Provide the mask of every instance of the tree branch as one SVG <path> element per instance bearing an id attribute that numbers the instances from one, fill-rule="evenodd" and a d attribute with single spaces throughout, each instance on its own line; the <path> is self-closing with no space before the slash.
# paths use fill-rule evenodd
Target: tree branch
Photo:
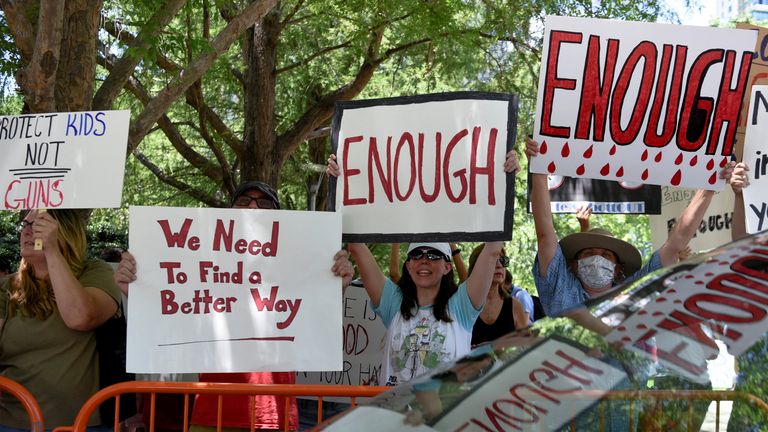
<path id="1" fill-rule="evenodd" d="M 276 74 L 280 74 L 291 70 L 298 67 L 303 66 L 309 63 L 313 60 L 323 55 L 336 50 L 340 49 L 345 48 L 351 45 L 351 41 L 348 41 L 332 46 L 324 48 L 314 53 L 307 58 L 298 62 L 285 66 L 276 70 Z"/>
<path id="2" fill-rule="evenodd" d="M 298 1 L 297 1 L 293 8 L 285 15 L 285 18 L 280 24 L 281 31 L 287 24 L 291 22 L 291 21 L 295 15 L 301 8 L 304 4 L 306 0 L 300 0 Z"/>
<path id="3" fill-rule="evenodd" d="M 170 186 L 211 207 L 215 207 L 219 208 L 227 206 L 227 203 L 215 199 L 205 192 L 194 187 L 166 174 L 158 166 L 153 163 L 143 154 L 138 149 L 133 152 L 134 157 L 151 172 L 162 182 Z"/>
<path id="4" fill-rule="evenodd" d="M 297 148 L 307 135 L 322 124 L 332 115 L 335 102 L 352 99 L 362 91 L 370 80 L 376 69 L 384 60 L 377 55 L 383 38 L 384 28 L 379 28 L 373 31 L 373 35 L 365 57 L 355 77 L 347 84 L 321 98 L 317 103 L 312 106 L 295 122 L 293 126 L 278 137 L 277 142 L 277 150 L 282 161 Z"/>
<path id="5" fill-rule="evenodd" d="M 156 96 L 150 101 L 142 112 L 131 124 L 129 131 L 129 140 L 128 151 L 133 152 L 151 127 L 176 98 L 198 79 L 199 79 L 210 66 L 236 39 L 247 27 L 251 26 L 260 19 L 277 4 L 277 0 L 262 0 L 250 4 L 217 35 L 212 42 L 211 50 L 202 54 L 180 73 L 178 78 L 168 85 Z"/>
<path id="6" fill-rule="evenodd" d="M 132 42 L 124 52 L 122 57 L 114 66 L 94 97 L 93 108 L 97 110 L 109 109 L 126 82 L 132 74 L 135 68 L 142 59 L 141 53 L 145 52 L 151 47 L 153 39 L 157 37 L 185 4 L 187 0 L 168 0 L 161 8 L 157 10 L 141 28 L 141 32 L 134 38 Z"/>
<path id="7" fill-rule="evenodd" d="M 22 66 L 29 63 L 33 54 L 34 48 L 35 32 L 32 24 L 27 17 L 25 12 L 31 2 L 25 1 L 3 0 L 0 3 L 10 31 L 13 36 L 16 46 L 19 50 L 21 56 Z"/>
<path id="8" fill-rule="evenodd" d="M 175 125 L 164 113 L 157 121 L 158 125 L 176 151 L 195 168 L 198 170 L 206 177 L 217 183 L 222 182 L 222 168 L 214 164 L 204 156 L 197 152 L 188 144 Z M 125 88 L 130 92 L 144 105 L 148 104 L 151 99 L 147 91 L 139 81 L 132 77 L 126 81 Z M 108 70 L 112 67 L 109 60 L 99 55 L 100 64 Z"/>

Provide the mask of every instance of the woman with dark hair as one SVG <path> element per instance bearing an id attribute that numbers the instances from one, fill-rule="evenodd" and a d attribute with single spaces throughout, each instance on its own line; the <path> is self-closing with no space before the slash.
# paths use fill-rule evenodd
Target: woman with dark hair
<path id="1" fill-rule="evenodd" d="M 85 401 L 99 389 L 98 375 L 99 371 L 94 330 L 117 313 L 120 294 L 113 280 L 111 267 L 101 260 L 86 260 L 85 216 L 81 210 L 50 210 L 46 212 L 28 211 L 19 225 L 19 235 L 21 260 L 18 271 L 2 281 L 0 288 L 0 374 L 21 384 L 31 391 L 39 403 L 47 424 L 56 425 L 73 424 L 76 414 Z M 29 422 L 25 409 L 16 399 L 4 395 L 0 401 L 0 423 L 8 428 L 28 429 Z M 100 424 L 97 411 L 90 420 L 89 425 Z M 36 247 L 36 242 L 43 248 Z"/>
<path id="2" fill-rule="evenodd" d="M 442 362 L 462 357 L 470 352 L 472 328 L 481 310 L 491 284 L 494 265 L 501 255 L 502 242 L 488 242 L 476 261 L 477 271 L 456 287 L 451 260 L 453 253 L 448 243 L 410 243 L 400 280 L 397 284 L 384 275 L 367 246 L 363 244 L 350 244 L 348 248 L 357 264 L 365 288 L 377 312 L 381 317 L 388 331 L 385 340 L 385 353 L 379 377 L 379 384 L 398 385 L 432 369 Z M 504 171 L 508 174 L 519 172 L 520 168 L 516 152 L 508 151 L 504 164 Z M 340 170 L 333 154 L 329 158 L 326 173 L 331 176 L 339 176 Z"/>
<path id="3" fill-rule="evenodd" d="M 506 268 L 509 264 L 509 259 L 502 248 L 501 254 L 492 271 L 493 278 L 491 287 L 488 292 L 483 309 L 472 330 L 472 346 L 494 340 L 516 329 L 525 327 L 529 324 L 527 314 L 521 302 L 511 295 L 505 288 Z M 469 259 L 469 274 L 473 274 L 476 262 L 485 245 L 481 244 L 474 249 Z"/>
<path id="4" fill-rule="evenodd" d="M 401 384 L 436 367 L 440 363 L 466 355 L 470 350 L 472 328 L 481 310 L 491 283 L 493 268 L 501 253 L 501 242 L 488 243 L 475 264 L 479 270 L 457 287 L 451 262 L 451 250 L 448 243 L 411 243 L 408 248 L 407 256 L 400 281 L 396 284 L 384 275 L 370 251 L 364 244 L 350 244 L 349 249 L 358 267 L 365 288 L 387 329 L 385 341 L 385 353 L 379 379 L 379 384 L 396 385 Z"/>

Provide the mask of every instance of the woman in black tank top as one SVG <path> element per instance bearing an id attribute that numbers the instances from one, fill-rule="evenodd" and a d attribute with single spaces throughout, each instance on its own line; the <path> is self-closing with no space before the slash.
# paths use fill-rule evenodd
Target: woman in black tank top
<path id="1" fill-rule="evenodd" d="M 524 319 L 525 311 L 521 303 L 507 292 L 504 287 L 504 281 L 507 273 L 506 268 L 509 263 L 509 259 L 502 248 L 502 255 L 496 263 L 492 285 L 488 293 L 485 304 L 473 328 L 471 345 L 475 345 L 493 340 L 519 328 L 524 328 L 528 324 Z M 475 260 L 483 248 L 482 244 L 474 249 L 470 257 L 469 270 L 470 275 L 474 267 Z"/>

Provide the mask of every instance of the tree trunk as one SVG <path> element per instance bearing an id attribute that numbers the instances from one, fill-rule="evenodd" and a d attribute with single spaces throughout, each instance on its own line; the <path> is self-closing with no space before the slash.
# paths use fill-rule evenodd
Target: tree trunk
<path id="1" fill-rule="evenodd" d="M 59 64 L 56 77 L 55 88 L 56 111 L 61 112 L 90 110 L 92 105 L 96 62 L 96 46 L 100 15 L 103 4 L 102 0 L 68 0 L 64 8 L 64 21 Z M 38 31 L 46 24 L 40 23 L 38 27 Z"/>
<path id="2" fill-rule="evenodd" d="M 277 52 L 277 45 L 280 32 L 280 3 L 271 10 L 254 26 L 248 30 L 246 38 L 247 64 L 244 89 L 245 95 L 245 115 L 244 148 L 241 161 L 241 181 L 254 179 L 266 182 L 277 188 L 279 184 L 279 176 L 281 165 L 276 153 L 277 141 L 275 115 L 275 103 L 276 93 L 275 89 Z"/>

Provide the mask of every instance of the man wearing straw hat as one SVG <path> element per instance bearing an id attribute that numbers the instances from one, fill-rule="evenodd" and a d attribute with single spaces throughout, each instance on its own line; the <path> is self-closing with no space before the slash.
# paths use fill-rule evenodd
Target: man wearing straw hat
<path id="1" fill-rule="evenodd" d="M 598 296 L 610 290 L 614 285 L 635 280 L 654 270 L 677 263 L 679 252 L 685 249 L 697 230 L 715 192 L 707 190 L 698 190 L 661 248 L 653 253 L 647 263 L 643 267 L 639 251 L 632 245 L 613 236 L 609 231 L 599 228 L 566 236 L 559 242 L 554 228 L 546 174 L 533 173 L 531 177 L 531 205 L 536 229 L 538 250 L 533 269 L 534 280 L 545 312 L 550 316 L 557 316 L 577 308 L 590 298 Z M 538 154 L 538 142 L 526 139 L 526 154 L 529 158 Z M 720 177 L 729 180 L 735 163 L 731 162 L 721 170 Z"/>

